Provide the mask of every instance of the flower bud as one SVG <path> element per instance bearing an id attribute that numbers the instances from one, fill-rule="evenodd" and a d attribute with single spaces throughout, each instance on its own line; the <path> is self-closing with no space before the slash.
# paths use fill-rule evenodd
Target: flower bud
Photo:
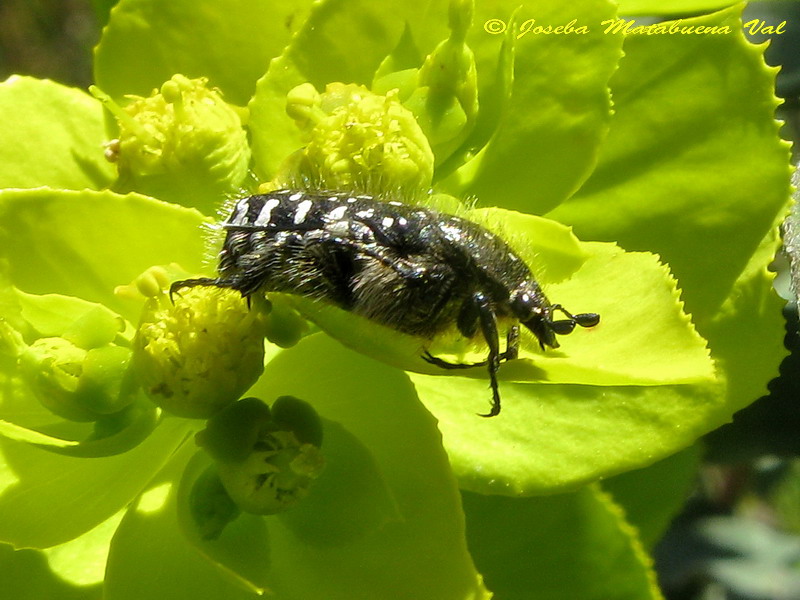
<path id="1" fill-rule="evenodd" d="M 305 83 L 295 87 L 287 93 L 286 110 L 287 114 L 293 119 L 300 130 L 308 133 L 313 129 L 316 124 L 328 115 L 321 109 L 321 96 L 311 83 Z"/>
<path id="2" fill-rule="evenodd" d="M 23 377 L 43 406 L 65 419 L 76 421 L 95 421 L 103 415 L 115 413 L 127 407 L 135 398 L 132 387 L 128 385 L 128 369 L 131 353 L 129 349 L 109 344 L 94 349 L 86 350 L 61 337 L 39 338 L 21 352 L 19 359 L 20 371 Z"/>
<path id="3" fill-rule="evenodd" d="M 209 419 L 204 430 L 197 433 L 196 438 L 197 444 L 205 449 L 216 461 L 226 463 L 241 463 L 250 455 L 264 429 L 268 427 L 272 417 L 270 409 L 263 401 L 252 397 L 243 399 L 227 406 Z"/>
<path id="4" fill-rule="evenodd" d="M 76 392 L 80 403 L 99 415 L 114 414 L 127 407 L 135 398 L 133 392 L 135 387 L 131 380 L 128 369 L 132 354 L 130 349 L 110 344 L 87 351 L 83 364 L 83 369 Z"/>
<path id="5" fill-rule="evenodd" d="M 426 59 L 419 71 L 416 90 L 402 104 L 415 114 L 436 155 L 436 163 L 440 164 L 464 141 L 471 130 L 478 112 L 477 72 L 473 53 L 465 42 L 472 18 L 472 0 L 451 0 L 449 15 L 450 37 L 438 45 Z"/>
<path id="6" fill-rule="evenodd" d="M 75 402 L 75 395 L 82 370 L 82 364 L 87 352 L 61 337 L 39 338 L 23 352 L 19 360 L 21 374 L 43 406 L 55 414 L 69 420 L 78 421 L 93 421 L 97 416 Z"/>
<path id="7" fill-rule="evenodd" d="M 158 265 L 150 267 L 140 274 L 129 284 L 118 286 L 114 289 L 114 294 L 119 298 L 133 302 L 140 306 L 143 299 L 163 297 L 171 282 L 175 280 L 188 277 L 189 273 L 177 264 L 173 263 L 167 266 Z"/>
<path id="8" fill-rule="evenodd" d="M 207 208 L 210 201 L 237 189 L 247 174 L 250 160 L 250 151 L 240 113 L 224 101 L 218 91 L 208 88 L 206 78 L 192 79 L 176 74 L 148 97 L 132 96 L 133 101 L 123 109 L 96 87 L 90 89 L 117 118 L 120 128 L 118 139 L 106 151 L 119 168 L 119 186 L 167 199 L 175 198 L 200 208 Z"/>
<path id="9" fill-rule="evenodd" d="M 264 343 L 263 316 L 258 308 L 249 309 L 247 302 L 235 291 L 206 287 L 181 289 L 173 305 L 166 294 L 148 298 L 134 342 L 134 363 L 144 389 L 156 404 L 175 415 L 191 418 L 207 418 L 234 401 L 254 383 L 263 371 Z"/>
<path id="10" fill-rule="evenodd" d="M 267 338 L 271 343 L 283 348 L 288 348 L 297 344 L 309 328 L 308 323 L 284 298 L 271 296 L 272 309 L 267 316 L 265 324 Z"/>
<path id="11" fill-rule="evenodd" d="M 323 470 L 324 459 L 319 449 L 322 441 L 322 424 L 317 414 L 309 404 L 288 395 L 276 399 L 272 409 L 256 398 L 246 398 L 228 407 L 210 419 L 206 428 L 197 434 L 196 440 L 218 463 L 219 478 L 229 495 L 241 510 L 254 514 L 274 514 L 288 509 L 306 496 L 313 482 Z"/>
<path id="12" fill-rule="evenodd" d="M 300 158 L 294 157 L 300 165 L 300 175 L 326 188 L 359 190 L 376 193 L 381 191 L 399 189 L 418 190 L 430 187 L 433 171 L 433 153 L 413 114 L 403 107 L 394 91 L 384 95 L 374 94 L 362 86 L 332 82 L 318 98 L 312 96 L 307 83 L 294 89 L 288 96 L 294 99 L 288 110 L 306 130 L 309 140 Z M 304 111 L 298 110 L 299 103 L 296 98 L 302 91 L 311 106 Z"/>

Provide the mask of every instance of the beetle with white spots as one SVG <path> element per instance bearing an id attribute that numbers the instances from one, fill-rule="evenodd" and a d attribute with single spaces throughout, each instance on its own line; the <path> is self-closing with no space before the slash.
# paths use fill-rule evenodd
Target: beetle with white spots
<path id="1" fill-rule="evenodd" d="M 422 338 L 425 344 L 454 326 L 467 339 L 480 335 L 488 346 L 487 359 L 474 364 L 451 363 L 424 351 L 422 358 L 444 370 L 487 366 L 493 402 L 487 416 L 499 415 L 501 405 L 497 374 L 501 363 L 518 357 L 520 325 L 532 331 L 542 348 L 558 348 L 557 336 L 571 333 L 577 325 L 590 328 L 600 323 L 597 313 L 573 314 L 547 299 L 528 266 L 511 249 L 503 239 L 478 224 L 459 217 L 397 202 L 333 192 L 300 192 L 296 190 L 283 190 L 239 199 L 222 227 L 227 233 L 219 258 L 219 277 L 182 280 L 172 284 L 170 294 L 191 286 L 213 286 L 235 289 L 246 297 L 263 292 L 284 292 L 326 302 L 400 332 Z M 511 320 L 505 351 L 500 349 L 499 319 Z M 553 318 L 559 312 L 564 318 Z"/>

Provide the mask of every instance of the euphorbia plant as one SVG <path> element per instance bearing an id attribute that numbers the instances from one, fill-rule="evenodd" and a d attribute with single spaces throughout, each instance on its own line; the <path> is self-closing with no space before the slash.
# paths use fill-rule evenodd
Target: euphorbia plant
<path id="1" fill-rule="evenodd" d="M 286 598 L 481 598 L 660 597 L 645 552 L 680 499 L 692 468 L 692 451 L 677 453 L 759 395 L 782 355 L 780 311 L 766 269 L 777 242 L 776 227 L 788 197 L 787 152 L 775 133 L 772 72 L 743 38 L 736 8 L 690 20 L 728 30 L 724 35 L 606 36 L 600 23 L 616 15 L 606 2 L 536 4 L 537 21 L 565 24 L 578 15 L 589 31 L 579 37 L 514 35 L 525 10 L 508 3 L 439 2 L 424 10 L 404 1 L 361 6 L 342 2 L 262 7 L 234 0 L 184 3 L 122 0 L 113 11 L 97 50 L 93 95 L 45 81 L 14 77 L 0 86 L 0 107 L 12 115 L 2 145 L 17 150 L 0 164 L 2 247 L 2 422 L 5 486 L 0 496 L 0 539 L 19 548 L 47 549 L 53 569 L 83 584 L 94 579 L 73 573 L 75 564 L 94 565 L 108 597 L 250 597 L 264 589 Z M 523 337 L 521 357 L 500 368 L 503 413 L 483 420 L 489 396 L 484 372 L 444 372 L 420 359 L 421 341 L 324 304 L 275 294 L 248 304 L 234 294 L 200 288 L 168 298 L 170 281 L 214 272 L 204 240 L 225 197 L 282 187 L 346 189 L 452 211 L 498 232 L 532 267 L 551 298 L 575 310 L 601 313 L 601 325 L 565 338 L 558 352 L 541 352 L 532 337 Z M 426 342 L 437 355 L 473 362 L 486 352 L 453 335 Z M 493 36 L 488 19 L 504 19 L 507 33 Z"/>

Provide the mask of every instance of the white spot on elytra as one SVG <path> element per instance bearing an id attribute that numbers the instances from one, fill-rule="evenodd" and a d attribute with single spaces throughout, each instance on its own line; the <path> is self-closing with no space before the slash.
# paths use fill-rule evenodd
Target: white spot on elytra
<path id="1" fill-rule="evenodd" d="M 245 220 L 246 215 L 249 207 L 249 199 L 243 199 L 237 203 L 233 216 L 230 218 L 229 223 L 235 225 L 243 225 Z"/>
<path id="2" fill-rule="evenodd" d="M 462 236 L 462 230 L 459 228 L 449 224 L 445 223 L 440 223 L 438 226 L 448 240 L 455 241 L 459 241 Z"/>
<path id="3" fill-rule="evenodd" d="M 405 226 L 409 223 L 408 222 L 404 217 L 399 217 L 398 219 L 398 223 L 399 225 L 404 227 Z"/>
<path id="4" fill-rule="evenodd" d="M 255 221 L 254 225 L 258 226 L 262 226 L 266 225 L 270 222 L 272 210 L 280 204 L 280 199 L 272 198 L 266 201 L 259 214 Z"/>
<path id="5" fill-rule="evenodd" d="M 385 217 L 381 222 L 383 226 L 384 227 L 388 228 L 392 226 L 395 220 L 391 217 Z"/>
<path id="6" fill-rule="evenodd" d="M 357 198 L 353 197 L 349 197 L 347 200 L 348 203 L 355 203 L 357 200 Z"/>
<path id="7" fill-rule="evenodd" d="M 514 253 L 510 252 L 509 251 L 508 256 L 511 260 L 515 262 L 519 261 L 519 259 Z"/>
<path id="8" fill-rule="evenodd" d="M 402 206 L 402 203 L 397 201 L 391 201 L 387 203 L 392 206 Z"/>
<path id="9" fill-rule="evenodd" d="M 296 192 L 289 196 L 289 200 L 293 201 L 297 201 L 298 200 L 304 196 L 304 194 L 300 192 Z"/>
<path id="10" fill-rule="evenodd" d="M 336 235 L 345 235 L 349 233 L 349 221 L 338 221 L 326 226 L 325 231 L 328 233 Z"/>
<path id="11" fill-rule="evenodd" d="M 327 220 L 332 221 L 336 221 L 342 218 L 345 214 L 347 210 L 347 206 L 339 206 L 334 209 L 327 214 Z"/>
<path id="12" fill-rule="evenodd" d="M 370 209 L 363 210 L 356 213 L 358 217 L 365 218 L 369 218 L 373 216 L 374 212 L 374 210 L 370 208 Z"/>
<path id="13" fill-rule="evenodd" d="M 298 204 L 297 210 L 294 216 L 294 224 L 298 224 L 302 223 L 305 219 L 313 204 L 311 200 L 304 200 Z"/>

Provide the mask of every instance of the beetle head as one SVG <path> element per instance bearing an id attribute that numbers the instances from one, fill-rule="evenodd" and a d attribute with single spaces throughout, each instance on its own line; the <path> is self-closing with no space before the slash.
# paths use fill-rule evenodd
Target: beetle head
<path id="1" fill-rule="evenodd" d="M 573 315 L 559 304 L 550 304 L 541 292 L 532 294 L 528 292 L 522 291 L 512 297 L 511 306 L 514 316 L 535 335 L 542 349 L 546 347 L 558 348 L 559 344 L 556 335 L 566 335 L 572 332 L 577 324 L 583 327 L 593 327 L 599 323 L 601 317 L 596 313 L 582 313 Z M 552 317 L 556 311 L 562 313 L 566 318 L 557 320 Z"/>

